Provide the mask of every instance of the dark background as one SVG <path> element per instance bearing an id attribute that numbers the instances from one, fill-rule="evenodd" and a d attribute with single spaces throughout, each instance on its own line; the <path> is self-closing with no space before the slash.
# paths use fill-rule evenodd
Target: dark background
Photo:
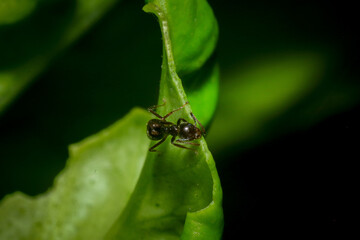
<path id="1" fill-rule="evenodd" d="M 0 119 L 0 198 L 15 191 L 22 191 L 30 195 L 38 195 L 51 186 L 54 178 L 64 166 L 67 156 L 67 146 L 99 131 L 123 116 L 134 106 L 147 107 L 156 102 L 161 68 L 161 42 L 160 31 L 154 18 L 142 12 L 143 1 L 124 1 L 117 5 L 79 40 L 53 61 L 48 69 L 17 99 Z M 286 129 L 287 122 L 296 121 L 291 115 L 304 105 L 311 105 L 314 96 L 321 98 L 322 91 L 317 91 L 305 98 L 267 126 L 271 130 L 279 128 L 278 133 L 244 148 L 241 142 L 232 144 L 229 148 L 221 149 L 212 146 L 223 189 L 225 224 L 224 239 L 233 239 L 249 226 L 264 227 L 295 226 L 350 225 L 358 221 L 355 211 L 358 186 L 357 174 L 359 126 L 358 127 L 360 104 L 356 98 L 343 108 L 331 113 L 329 117 L 311 122 L 300 128 Z M 329 84 L 339 80 L 339 85 L 349 86 L 354 90 L 359 90 L 359 52 L 357 35 L 356 8 L 350 1 L 334 2 L 328 1 L 229 1 L 211 0 L 211 5 L 219 22 L 220 34 L 217 52 L 222 74 L 251 58 L 289 49 L 315 48 L 323 45 L 331 52 L 336 52 L 336 59 L 329 59 L 333 67 L 325 74 L 328 79 L 319 88 L 325 91 Z M 308 112 L 308 119 L 312 117 L 313 112 Z M 220 79 L 231 83 L 233 79 Z"/>
<path id="2" fill-rule="evenodd" d="M 240 152 L 233 151 L 218 165 L 218 169 L 224 193 L 225 228 L 223 239 L 230 239 L 248 232 L 249 227 L 259 227 L 257 233 L 269 227 L 280 232 L 288 227 L 297 229 L 299 233 L 318 227 L 341 226 L 352 227 L 359 222 L 357 207 L 358 172 L 357 163 L 360 159 L 358 150 L 360 129 L 358 124 L 360 120 L 359 114 L 360 106 L 358 102 L 350 107 L 303 128 L 281 133 L 269 140 Z M 219 55 L 222 69 L 242 61 L 246 61 L 246 57 L 271 52 L 291 46 L 300 48 L 304 46 L 321 45 L 337 49 L 339 54 L 333 69 L 329 70 L 329 79 L 337 79 L 346 84 L 350 83 L 359 86 L 359 43 L 355 6 L 349 1 L 341 2 L 327 1 L 230 1 L 211 1 L 220 25 Z M 278 119 L 273 126 L 281 128 L 291 120 L 293 112 L 307 102 L 312 102 L 310 96 Z M 257 25 L 254 29 L 247 25 L 250 21 Z M 332 80 L 324 81 L 323 87 L 326 88 Z M 232 45 L 233 40 L 241 45 L 236 48 Z M 241 145 L 232 148 L 241 149 Z M 323 111 L 320 106 L 317 111 Z"/>

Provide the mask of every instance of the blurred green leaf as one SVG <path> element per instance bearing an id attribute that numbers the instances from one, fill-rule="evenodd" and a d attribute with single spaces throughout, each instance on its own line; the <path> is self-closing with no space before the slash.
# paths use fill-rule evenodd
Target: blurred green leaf
<path id="1" fill-rule="evenodd" d="M 219 110 L 214 120 L 211 133 L 208 138 L 208 142 L 217 151 L 223 151 L 229 147 L 251 142 L 255 136 L 264 135 L 263 128 L 264 124 L 277 117 L 283 113 L 309 93 L 319 82 L 323 73 L 325 65 L 324 59 L 320 54 L 312 53 L 288 53 L 286 54 L 280 54 L 248 63 L 240 68 L 228 71 L 224 78 L 229 81 L 224 81 L 221 91 L 221 98 L 219 104 Z"/>
<path id="2" fill-rule="evenodd" d="M 224 73 L 218 110 L 213 123 L 212 128 L 207 140 L 215 155 L 221 154 L 223 156 L 234 151 L 238 152 L 249 148 L 265 140 L 279 136 L 297 130 L 306 128 L 334 114 L 348 109 L 359 101 L 359 86 L 356 82 L 346 81 L 338 77 L 333 62 L 337 55 L 327 51 L 310 49 L 306 51 L 301 51 L 288 49 L 284 52 L 280 51 L 262 58 L 258 57 L 253 60 L 249 60 L 244 64 L 237 64 L 236 68 L 230 69 Z"/>
<path id="3" fill-rule="evenodd" d="M 16 22 L 21 20 L 30 14 L 35 8 L 38 1 L 39 0 L 2 0 L 0 3 L 0 25 L 12 24 Z"/>
<path id="4" fill-rule="evenodd" d="M 41 4 L 36 11 L 32 11 L 32 15 L 28 17 L 26 21 L 15 24 L 4 26 L 0 28 L 0 52 L 2 53 L 0 61 L 0 113 L 4 110 L 7 105 L 11 103 L 16 96 L 39 74 L 48 66 L 49 62 L 68 46 L 72 43 L 102 16 L 117 0 L 78 0 L 74 1 L 52 1 Z M 18 13 L 18 16 L 23 16 L 26 11 L 30 13 L 36 2 L 34 1 L 25 2 L 26 4 L 20 2 L 15 7 L 15 3 L 0 3 L 0 6 L 4 4 L 0 11 L 0 16 L 4 18 L 9 14 L 13 17 L 15 13 L 8 13 L 8 9 L 12 9 Z M 12 22 L 18 19 L 13 18 Z"/>

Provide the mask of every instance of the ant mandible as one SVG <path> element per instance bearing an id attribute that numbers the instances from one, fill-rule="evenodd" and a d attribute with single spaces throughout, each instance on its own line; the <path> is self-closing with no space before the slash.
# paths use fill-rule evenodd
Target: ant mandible
<path id="1" fill-rule="evenodd" d="M 192 112 L 190 114 L 196 124 L 194 125 L 182 118 L 179 118 L 176 124 L 166 121 L 166 119 L 175 112 L 180 110 L 190 102 L 187 102 L 179 108 L 172 111 L 167 114 L 163 117 L 154 111 L 157 107 L 164 106 L 166 102 L 164 100 L 164 103 L 160 105 L 156 105 L 149 108 L 147 110 L 160 119 L 151 119 L 147 124 L 147 133 L 148 137 L 152 140 L 161 140 L 153 146 L 149 148 L 149 152 L 156 152 L 155 148 L 164 142 L 169 135 L 172 135 L 171 142 L 174 146 L 195 151 L 195 149 L 187 147 L 177 143 L 189 144 L 192 145 L 199 146 L 199 143 L 188 142 L 190 141 L 198 139 L 203 135 L 205 135 L 205 130 L 201 123 L 195 117 Z M 196 125 L 197 122 L 200 125 L 201 131 Z M 175 141 L 176 137 L 180 138 Z"/>

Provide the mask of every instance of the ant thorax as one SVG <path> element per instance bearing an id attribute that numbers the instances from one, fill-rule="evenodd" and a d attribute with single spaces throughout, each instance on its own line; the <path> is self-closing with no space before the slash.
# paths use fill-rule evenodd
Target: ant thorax
<path id="1" fill-rule="evenodd" d="M 168 128 L 168 133 L 173 136 L 177 136 L 179 131 L 178 127 L 175 125 L 173 125 Z"/>
<path id="2" fill-rule="evenodd" d="M 181 144 L 187 144 L 195 146 L 199 146 L 199 143 L 190 142 L 190 141 L 198 139 L 204 134 L 205 134 L 205 130 L 199 121 L 195 117 L 191 111 L 190 116 L 194 121 L 195 125 L 192 124 L 183 118 L 178 118 L 176 124 L 168 121 L 166 119 L 175 112 L 185 107 L 188 103 L 188 102 L 176 109 L 163 116 L 160 115 L 154 111 L 157 107 L 165 105 L 165 101 L 164 104 L 148 108 L 148 111 L 154 115 L 159 119 L 152 119 L 148 121 L 147 128 L 147 133 L 148 137 L 152 140 L 158 140 L 160 141 L 148 149 L 151 152 L 156 152 L 155 148 L 165 141 L 168 136 L 172 136 L 171 140 L 171 144 L 177 147 L 192 150 L 196 152 L 196 149 L 186 147 Z M 196 127 L 197 122 L 201 128 L 201 130 Z"/>

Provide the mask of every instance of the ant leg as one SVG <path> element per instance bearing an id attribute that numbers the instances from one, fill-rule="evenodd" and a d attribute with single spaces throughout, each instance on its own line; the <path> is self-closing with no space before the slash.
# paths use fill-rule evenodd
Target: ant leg
<path id="1" fill-rule="evenodd" d="M 185 144 L 188 144 L 196 146 L 197 146 L 201 145 L 198 143 L 190 142 L 184 139 L 179 139 L 175 141 L 177 142 Z"/>
<path id="2" fill-rule="evenodd" d="M 181 109 L 190 102 L 186 102 L 186 103 L 177 109 L 174 110 L 170 112 L 162 118 L 165 119 L 171 115 L 175 112 L 180 110 Z"/>
<path id="3" fill-rule="evenodd" d="M 147 110 L 157 117 L 161 119 L 165 119 L 153 110 L 155 110 L 157 108 L 165 105 L 166 103 L 165 99 L 163 99 L 163 104 L 159 105 L 155 105 L 151 107 L 150 106 Z"/>
<path id="4" fill-rule="evenodd" d="M 149 113 L 150 112 L 157 117 L 161 119 L 163 119 L 163 117 L 161 116 L 152 109 L 148 108 Z"/>
<path id="5" fill-rule="evenodd" d="M 177 136 L 173 136 L 171 140 L 171 144 L 175 145 L 173 146 L 177 146 L 177 147 L 186 149 L 191 150 L 196 152 L 196 150 L 191 148 L 186 147 L 182 145 L 178 144 L 174 142 L 176 137 Z"/>
<path id="6" fill-rule="evenodd" d="M 161 144 L 165 141 L 168 135 L 167 135 L 162 138 L 164 139 L 162 139 L 157 143 L 153 146 L 149 148 L 150 153 L 151 152 L 155 152 L 158 151 L 153 148 L 155 148 Z"/>
<path id="7" fill-rule="evenodd" d="M 190 114 L 193 119 L 195 123 L 195 127 L 197 122 L 199 124 L 203 135 L 205 136 L 206 134 L 205 128 L 203 126 L 197 119 L 191 111 Z"/>

